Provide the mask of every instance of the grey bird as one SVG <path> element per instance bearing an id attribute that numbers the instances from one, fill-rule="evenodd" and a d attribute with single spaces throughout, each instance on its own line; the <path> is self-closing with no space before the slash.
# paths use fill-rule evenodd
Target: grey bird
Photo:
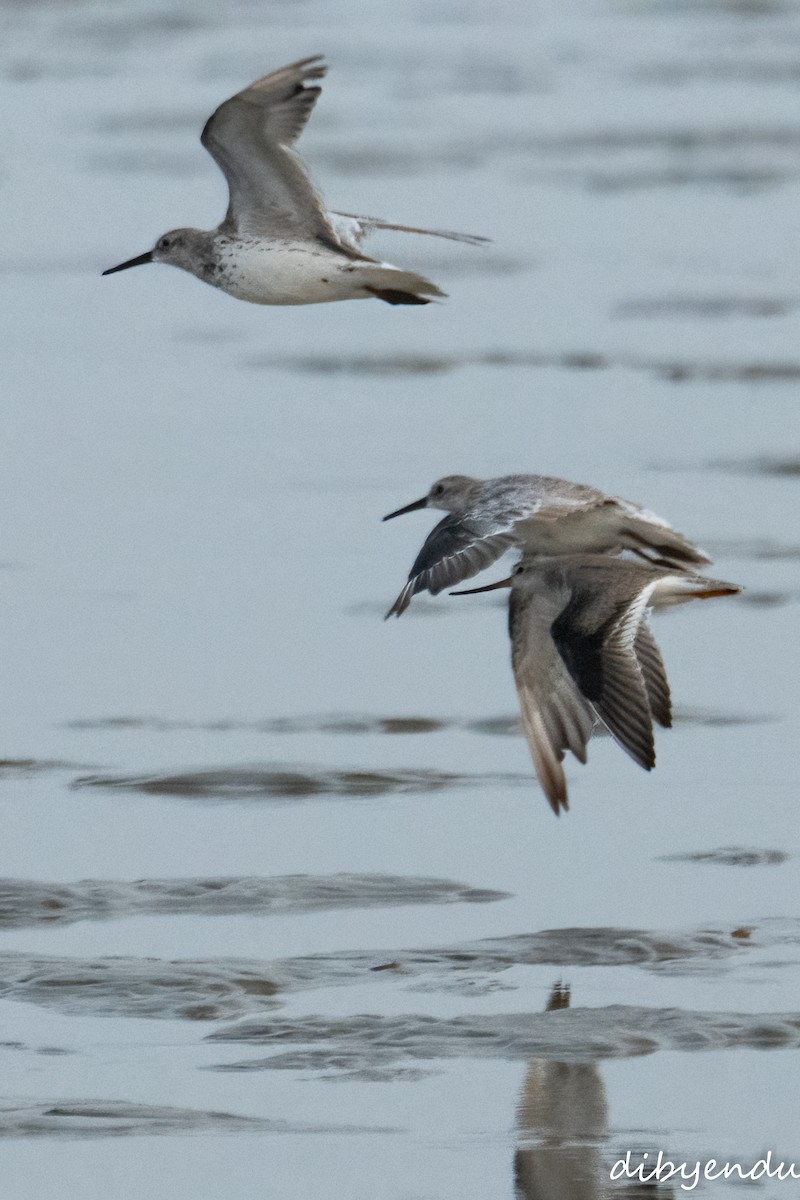
<path id="1" fill-rule="evenodd" d="M 380 219 L 326 211 L 292 145 L 304 129 L 321 89 L 308 83 L 323 78 L 327 69 L 320 56 L 310 57 L 268 74 L 220 105 L 206 123 L 200 139 L 226 177 L 230 200 L 224 221 L 214 230 L 179 228 L 162 235 L 151 250 L 102 272 L 106 275 L 151 262 L 174 265 L 237 298 L 259 304 L 292 305 L 374 297 L 393 305 L 421 305 L 445 294 L 428 278 L 367 256 L 360 248 L 363 238 L 375 228 L 432 235 L 477 244 L 488 239 L 458 233 L 391 224 Z"/>
<path id="2" fill-rule="evenodd" d="M 610 496 L 593 487 L 550 476 L 517 474 L 483 480 L 461 475 L 446 476 L 434 483 L 426 496 L 383 517 L 385 521 L 424 507 L 442 509 L 449 514 L 431 530 L 409 573 L 408 580 L 386 616 L 401 616 L 417 593 L 426 589 L 434 595 L 479 573 L 514 545 L 525 554 L 618 553 L 626 549 L 654 563 L 690 570 L 710 562 L 709 557 L 657 515 L 622 498 Z"/>
<path id="3" fill-rule="evenodd" d="M 519 697 L 523 729 L 529 745 L 537 777 L 555 814 L 568 808 L 567 784 L 562 762 L 568 749 L 584 764 L 587 759 L 587 742 L 599 721 L 637 764 L 650 771 L 655 765 L 653 721 L 667 728 L 671 723 L 670 691 L 662 658 L 647 622 L 646 609 L 667 607 L 687 601 L 736 594 L 742 589 L 737 585 L 634 561 L 598 555 L 565 556 L 521 560 L 510 577 L 487 586 L 451 594 L 464 595 L 510 587 L 509 620 L 513 668 Z"/>

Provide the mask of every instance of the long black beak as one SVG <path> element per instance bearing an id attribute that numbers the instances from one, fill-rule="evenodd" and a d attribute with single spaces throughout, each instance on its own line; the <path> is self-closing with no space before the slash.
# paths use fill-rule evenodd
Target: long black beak
<path id="1" fill-rule="evenodd" d="M 449 595 L 464 595 L 480 593 L 510 587 L 512 586 L 512 576 L 500 581 L 480 587 L 471 589 L 450 592 Z"/>
<path id="2" fill-rule="evenodd" d="M 418 500 L 399 509 L 388 514 L 382 518 L 383 522 L 401 515 L 426 507 L 428 502 L 428 497 L 426 496 Z"/>
<path id="3" fill-rule="evenodd" d="M 129 268 L 153 262 L 153 251 L 148 251 L 140 255 L 102 272 L 103 277 Z"/>

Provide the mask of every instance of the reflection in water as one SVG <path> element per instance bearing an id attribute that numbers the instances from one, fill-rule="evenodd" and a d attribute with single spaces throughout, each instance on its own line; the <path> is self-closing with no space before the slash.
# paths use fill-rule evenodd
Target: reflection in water
<path id="1" fill-rule="evenodd" d="M 598 1069 L 594 1064 L 557 1062 L 534 1059 L 529 1063 L 519 1109 L 520 1131 L 537 1141 L 535 1145 L 520 1147 L 515 1155 L 515 1178 L 518 1197 L 522 1200 L 594 1200 L 604 1194 L 602 1153 L 601 1148 L 607 1134 L 607 1111 L 604 1088 Z"/>
<path id="2" fill-rule="evenodd" d="M 604 1146 L 608 1138 L 608 1109 L 604 1085 L 596 1062 L 567 1062 L 535 1058 L 530 1060 L 518 1108 L 519 1144 L 514 1160 L 515 1194 L 518 1200 L 599 1200 L 612 1194 L 625 1196 L 630 1200 L 649 1197 L 653 1200 L 667 1200 L 675 1194 L 670 1187 L 626 1181 L 621 1187 L 611 1182 Z M 546 1011 L 567 1009 L 570 1002 L 570 988 L 558 982 L 553 986 Z"/>

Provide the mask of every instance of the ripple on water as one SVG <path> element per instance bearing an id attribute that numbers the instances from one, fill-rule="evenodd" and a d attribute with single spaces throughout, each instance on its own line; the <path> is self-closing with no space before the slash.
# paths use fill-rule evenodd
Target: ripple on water
<path id="1" fill-rule="evenodd" d="M 529 776 L 512 774 L 466 775 L 425 769 L 367 770 L 336 770 L 307 767 L 266 766 L 260 767 L 205 769 L 176 773 L 129 776 L 105 774 L 78 777 L 71 785 L 76 789 L 93 788 L 186 798 L 240 801 L 266 799 L 288 800 L 327 796 L 359 798 L 396 794 L 422 794 L 469 786 L 506 785 L 531 785 Z"/>
<path id="2" fill-rule="evenodd" d="M 67 884 L 0 878 L 0 929 L 43 924 L 64 924 L 86 919 L 103 920 L 141 913 L 156 914 L 190 913 L 200 915 L 297 913 L 321 910 L 464 902 L 481 903 L 507 898 L 507 893 L 470 887 L 450 880 L 408 876 L 343 873 L 329 876 L 299 875 L 267 877 L 228 877 L 119 881 L 85 880 Z"/>
<path id="3" fill-rule="evenodd" d="M 759 476 L 772 476 L 788 478 L 800 478 L 800 457 L 766 456 L 757 456 L 738 459 L 723 459 L 709 462 L 707 465 L 711 468 L 737 474 L 745 474 Z"/>
<path id="4" fill-rule="evenodd" d="M 342 354 L 262 355 L 243 359 L 240 364 L 243 368 L 268 371 L 281 370 L 299 374 L 386 377 L 418 376 L 440 374 L 459 369 L 479 367 L 579 371 L 614 369 L 639 372 L 670 382 L 740 383 L 744 385 L 793 383 L 800 379 L 800 361 L 788 359 L 707 360 L 703 359 L 650 357 L 642 355 L 608 354 L 585 348 L 557 353 L 510 349 L 492 350 L 450 356 L 437 354 L 349 355 Z"/>
<path id="5" fill-rule="evenodd" d="M 334 1019 L 316 1016 L 241 1023 L 209 1034 L 206 1041 L 282 1047 L 293 1042 L 303 1047 L 264 1057 L 220 1064 L 209 1069 L 232 1072 L 281 1069 L 326 1072 L 346 1078 L 394 1079 L 396 1069 L 405 1070 L 409 1060 L 430 1060 L 457 1057 L 527 1060 L 533 1057 L 575 1062 L 648 1054 L 660 1050 L 715 1050 L 734 1047 L 766 1048 L 800 1047 L 800 1013 L 741 1014 L 614 1005 L 603 1008 L 580 1008 L 506 1014 L 486 1014 L 441 1018 L 411 1014 L 393 1016 L 363 1015 Z"/>
<path id="6" fill-rule="evenodd" d="M 624 319 L 661 319 L 666 318 L 719 320 L 717 319 L 749 317 L 763 318 L 786 315 L 796 310 L 800 303 L 797 297 L 740 296 L 724 295 L 674 295 L 670 296 L 631 299 L 618 305 L 614 313 L 616 317 Z"/>
<path id="7" fill-rule="evenodd" d="M 131 1016 L 160 1019 L 215 1020 L 235 1017 L 277 1006 L 278 984 L 263 973 L 268 964 L 247 960 L 175 961 L 121 957 L 89 959 L 44 957 L 11 954 L 0 956 L 0 996 L 20 999 L 68 1013 L 97 1016 Z"/>
<path id="8" fill-rule="evenodd" d="M 737 847 L 723 847 L 707 851 L 701 851 L 672 854 L 659 857 L 658 861 L 669 862 L 682 862 L 704 864 L 709 863 L 728 866 L 773 866 L 785 863 L 791 857 L 788 853 L 773 849 L 760 849 Z"/>
<path id="9" fill-rule="evenodd" d="M 86 769 L 86 764 L 82 764 L 60 760 L 16 759 L 0 759 L 0 781 L 4 778 L 16 778 L 30 776 L 37 774 L 63 770 Z"/>
<path id="10" fill-rule="evenodd" d="M 414 989 L 470 995 L 492 989 L 493 982 L 511 967 L 544 964 L 563 966 L 633 966 L 668 974 L 722 969 L 728 959 L 748 954 L 757 947 L 800 944 L 800 925 L 796 922 L 758 923 L 737 930 L 708 929 L 671 933 L 618 928 L 570 928 L 463 943 L 438 948 L 344 951 L 274 960 L 235 959 L 169 960 L 130 957 L 77 958 L 10 953 L 0 954 L 0 997 L 37 1004 L 72 1013 L 205 1020 L 230 1019 L 276 1009 L 285 993 L 393 979 L 397 986 L 413 985 Z"/>
<path id="11" fill-rule="evenodd" d="M 490 736 L 523 736 L 519 715 L 510 713 L 476 719 L 415 714 L 405 716 L 356 713 L 314 713 L 257 720 L 218 719 L 194 720 L 153 716 L 120 716 L 76 719 L 67 723 L 65 727 L 80 730 L 122 731 L 137 730 L 166 733 L 195 731 L 208 733 L 247 732 L 281 735 L 308 734 L 391 736 L 419 735 L 459 729 Z M 743 725 L 767 723 L 779 719 L 768 715 L 676 706 L 673 715 L 674 722 L 702 725 Z M 73 766 L 77 764 L 51 764 L 55 766 Z M 89 786 L 78 779 L 78 785 Z"/>
<path id="12" fill-rule="evenodd" d="M 119 1100 L 52 1100 L 36 1102 L 0 1103 L 0 1138 L 43 1137 L 85 1138 L 114 1136 L 195 1134 L 248 1133 L 363 1133 L 364 1128 L 352 1126 L 318 1126 L 245 1116 L 226 1112 L 198 1110 L 160 1105 L 130 1103 Z M 380 1132 L 393 1132 L 382 1128 Z"/>

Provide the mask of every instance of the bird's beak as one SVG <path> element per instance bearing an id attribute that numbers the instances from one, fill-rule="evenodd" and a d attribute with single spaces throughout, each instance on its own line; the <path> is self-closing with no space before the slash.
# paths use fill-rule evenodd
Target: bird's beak
<path id="1" fill-rule="evenodd" d="M 428 502 L 428 497 L 426 496 L 418 500 L 399 509 L 388 514 L 382 518 L 383 522 L 401 515 L 426 507 Z"/>
<path id="2" fill-rule="evenodd" d="M 140 255 L 102 272 L 102 275 L 106 276 L 129 268 L 153 262 L 153 251 L 148 251 Z"/>
<path id="3" fill-rule="evenodd" d="M 481 593 L 504 588 L 508 588 L 512 586 L 512 576 L 500 581 L 480 587 L 471 589 L 450 592 L 449 595 L 464 595 Z"/>

